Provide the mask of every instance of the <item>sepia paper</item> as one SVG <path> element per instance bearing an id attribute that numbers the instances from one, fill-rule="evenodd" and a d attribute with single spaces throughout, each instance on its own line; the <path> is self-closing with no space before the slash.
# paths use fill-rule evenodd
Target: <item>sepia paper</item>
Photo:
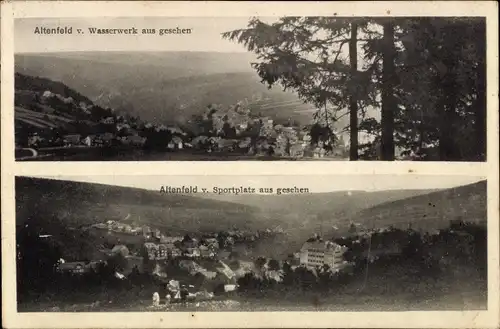
<path id="1" fill-rule="evenodd" d="M 495 328 L 499 325 L 498 106 L 498 23 L 493 2 L 172 2 L 11 2 L 2 3 L 2 285 L 3 325 L 8 328 L 318 327 Z M 357 109 L 358 133 L 351 133 L 349 112 Z M 394 52 L 378 50 L 387 42 L 391 25 Z M 353 25 L 358 33 L 357 49 L 348 48 Z M 248 28 L 258 39 L 239 34 L 223 33 Z M 352 53 L 357 53 L 357 69 L 352 66 Z M 330 40 L 322 31 L 332 32 Z"/>

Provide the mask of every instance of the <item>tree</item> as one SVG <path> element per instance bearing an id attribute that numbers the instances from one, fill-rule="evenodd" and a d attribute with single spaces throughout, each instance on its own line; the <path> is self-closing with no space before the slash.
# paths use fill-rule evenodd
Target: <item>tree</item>
<path id="1" fill-rule="evenodd" d="M 217 239 L 219 247 L 220 248 L 222 249 L 226 247 L 227 243 L 226 242 L 227 236 L 228 238 L 228 233 L 224 231 L 222 231 L 217 234 Z"/>
<path id="2" fill-rule="evenodd" d="M 356 160 L 359 153 L 365 159 L 395 160 L 396 156 L 418 160 L 442 160 L 446 161 L 469 160 L 480 161 L 485 159 L 486 147 L 486 65 L 485 18 L 389 18 L 283 17 L 271 25 L 255 18 L 249 21 L 248 28 L 225 33 L 223 37 L 243 44 L 257 54 L 259 62 L 252 65 L 264 82 L 270 87 L 279 84 L 284 88 L 296 91 L 301 99 L 316 106 L 315 123 L 329 131 L 346 115 L 350 116 L 349 125 L 343 129 L 350 131 L 350 160 Z M 381 121 L 366 114 L 370 107 L 381 110 Z M 370 136 L 370 142 L 358 145 L 358 131 Z M 349 48 L 348 61 L 342 48 L 347 43 Z M 357 60 L 361 56 L 364 62 L 360 71 Z"/>
<path id="3" fill-rule="evenodd" d="M 123 254 L 121 253 L 117 253 L 109 257 L 107 261 L 110 268 L 111 269 L 116 272 L 121 272 L 125 270 L 128 266 L 128 264 L 127 260 Z"/>
<path id="4" fill-rule="evenodd" d="M 297 267 L 295 270 L 295 277 L 301 287 L 301 288 L 305 290 L 310 289 L 315 285 L 317 281 L 316 277 L 312 271 L 304 267 Z"/>
<path id="5" fill-rule="evenodd" d="M 483 18 L 471 19 L 445 18 L 420 18 L 406 20 L 401 24 L 398 39 L 403 43 L 402 62 L 399 66 L 400 87 L 397 93 L 403 109 L 400 126 L 396 125 L 396 134 L 401 136 L 400 146 L 417 153 L 419 158 L 431 160 L 463 160 L 480 161 L 485 159 L 486 120 L 485 89 L 485 22 Z"/>
<path id="6" fill-rule="evenodd" d="M 385 21 L 383 24 L 383 66 L 382 89 L 382 112 L 381 125 L 382 129 L 381 144 L 381 160 L 386 160 L 390 161 L 394 160 L 395 151 L 394 144 L 394 117 L 396 110 L 396 105 L 394 95 L 395 79 L 396 79 L 394 63 L 395 59 L 394 32 L 394 26 L 392 21 Z"/>
<path id="7" fill-rule="evenodd" d="M 224 137 L 229 139 L 233 139 L 236 138 L 236 130 L 234 127 L 233 128 L 229 122 L 224 122 L 222 129 L 222 132 Z"/>
<path id="8" fill-rule="evenodd" d="M 359 155 L 358 152 L 358 106 L 357 99 L 354 94 L 351 94 L 349 99 L 350 135 L 350 148 L 349 150 L 350 160 L 358 160 Z M 358 72 L 357 49 L 358 39 L 357 41 L 358 24 L 355 22 L 351 22 L 351 36 L 349 42 L 349 52 L 350 73 L 352 77 L 356 77 Z"/>
<path id="9" fill-rule="evenodd" d="M 237 280 L 238 285 L 239 285 L 241 290 L 245 291 L 260 290 L 262 286 L 262 281 L 261 279 L 256 277 L 254 273 L 246 273 L 245 275 Z"/>
<path id="10" fill-rule="evenodd" d="M 274 259 L 270 259 L 268 264 L 269 268 L 269 270 L 277 271 L 280 270 L 280 265 L 279 261 L 278 261 Z"/>
<path id="11" fill-rule="evenodd" d="M 291 89 L 297 92 L 301 99 L 316 106 L 318 110 L 314 117 L 317 122 L 331 131 L 334 123 L 347 114 L 351 114 L 351 160 L 357 160 L 357 126 L 358 104 L 364 108 L 373 102 L 367 91 L 371 82 L 370 76 L 357 71 L 357 61 L 351 59 L 350 66 L 342 55 L 344 45 L 349 44 L 355 59 L 357 55 L 357 28 L 366 26 L 368 20 L 324 17 L 282 17 L 277 23 L 268 24 L 256 18 L 251 19 L 247 28 L 224 33 L 222 37 L 244 44 L 250 51 L 254 51 L 262 62 L 253 65 L 263 82 L 271 88 L 274 84 L 281 84 L 284 90 Z M 350 108 L 349 113 L 343 113 L 347 107 L 349 102 Z"/>
<path id="12" fill-rule="evenodd" d="M 255 259 L 254 263 L 257 270 L 263 269 L 261 268 L 266 264 L 267 260 L 263 257 L 260 256 L 256 259 Z"/>
<path id="13" fill-rule="evenodd" d="M 293 285 L 293 284 L 295 281 L 295 273 L 292 268 L 290 264 L 288 262 L 284 262 L 283 265 L 283 284 L 288 286 Z"/>
<path id="14" fill-rule="evenodd" d="M 17 260 L 16 258 L 17 270 L 18 294 L 21 298 L 26 292 L 35 291 L 41 291 L 45 289 L 54 282 L 54 274 L 57 261 L 63 256 L 57 245 L 48 240 L 39 238 L 40 229 L 34 221 L 33 225 L 29 224 L 18 228 L 16 233 L 17 249 Z"/>
<path id="15" fill-rule="evenodd" d="M 325 264 L 319 268 L 318 273 L 318 280 L 320 285 L 322 289 L 329 289 L 333 278 L 330 266 L 326 264 Z"/>

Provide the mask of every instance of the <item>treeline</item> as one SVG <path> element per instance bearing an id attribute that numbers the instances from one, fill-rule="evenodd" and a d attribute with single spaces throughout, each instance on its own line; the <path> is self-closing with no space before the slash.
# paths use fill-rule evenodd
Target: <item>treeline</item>
<path id="1" fill-rule="evenodd" d="M 486 157 L 486 28 L 485 18 L 449 18 L 441 17 L 389 18 L 283 17 L 271 25 L 257 18 L 251 19 L 247 28 L 224 33 L 222 37 L 239 42 L 259 55 L 259 61 L 253 65 L 263 82 L 271 86 L 279 83 L 283 88 L 296 91 L 300 97 L 318 108 L 316 119 L 325 127 L 328 134 L 332 134 L 332 125 L 344 116 L 350 116 L 349 124 L 343 129 L 350 134 L 350 160 L 367 159 L 393 160 L 397 157 L 416 160 L 467 161 L 484 161 Z M 370 117 L 367 113 L 375 108 L 378 114 Z M 361 133 L 365 136 L 364 141 L 359 138 Z"/>
<path id="2" fill-rule="evenodd" d="M 376 282 L 385 280 L 390 277 L 394 280 L 398 280 L 409 285 L 400 289 L 412 289 L 421 281 L 429 280 L 434 281 L 456 271 L 460 271 L 472 269 L 482 281 L 487 279 L 487 236 L 485 227 L 470 223 L 458 222 L 451 224 L 449 228 L 441 230 L 437 234 L 422 233 L 410 229 L 406 230 L 392 229 L 368 235 L 354 236 L 336 239 L 335 242 L 347 246 L 349 251 L 343 256 L 350 264 L 340 271 L 333 270 L 327 265 L 319 266 L 313 269 L 302 266 L 292 266 L 289 261 L 285 261 L 282 266 L 279 279 L 257 273 L 248 273 L 237 281 L 243 294 L 256 296 L 264 294 L 273 294 L 285 291 L 305 292 L 312 291 L 326 293 L 340 290 L 357 285 L 368 280 Z M 393 244 L 398 244 L 400 248 L 392 249 Z"/>
<path id="3" fill-rule="evenodd" d="M 59 231 L 52 225 L 57 239 L 40 237 L 40 231 L 36 223 L 19 227 L 16 234 L 17 248 L 16 266 L 17 296 L 19 303 L 47 300 L 65 299 L 69 302 L 91 302 L 102 299 L 120 300 L 119 296 L 127 297 L 126 301 L 132 301 L 134 297 L 147 296 L 157 289 L 159 282 L 155 277 L 147 273 L 140 273 L 138 268 L 133 268 L 132 273 L 128 275 L 127 280 L 123 280 L 116 276 L 117 272 L 122 272 L 129 267 L 127 260 L 122 254 L 118 253 L 109 257 L 105 261 L 95 262 L 91 267 L 90 262 L 98 241 L 80 230 L 71 230 L 63 229 Z M 67 261 L 77 261 L 85 263 L 89 267 L 84 273 L 76 275 L 66 272 L 59 272 L 57 268 L 62 258 Z M 80 243 L 77 245 L 69 241 L 76 238 Z"/>
<path id="4" fill-rule="evenodd" d="M 49 90 L 64 97 L 70 97 L 78 102 L 84 102 L 90 104 L 93 102 L 90 99 L 75 91 L 64 84 L 63 83 L 54 81 L 46 78 L 40 77 L 31 76 L 22 74 L 16 72 L 14 86 L 16 90 L 29 90 L 35 92 L 42 93 Z"/>

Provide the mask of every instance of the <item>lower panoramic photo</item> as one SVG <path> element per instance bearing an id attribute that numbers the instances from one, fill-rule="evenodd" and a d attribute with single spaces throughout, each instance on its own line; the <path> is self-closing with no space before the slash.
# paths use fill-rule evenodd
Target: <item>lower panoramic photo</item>
<path id="1" fill-rule="evenodd" d="M 487 212 L 486 181 L 484 177 L 409 174 L 401 175 L 206 176 L 104 176 L 16 177 L 17 312 L 83 312 L 286 311 L 378 311 L 487 310 Z"/>

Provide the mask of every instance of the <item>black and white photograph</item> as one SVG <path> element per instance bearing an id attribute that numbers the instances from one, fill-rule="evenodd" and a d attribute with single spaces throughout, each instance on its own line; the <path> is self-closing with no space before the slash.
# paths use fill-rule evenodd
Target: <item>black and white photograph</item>
<path id="1" fill-rule="evenodd" d="M 438 179 L 433 175 L 213 176 L 99 176 L 15 177 L 16 218 L 17 312 L 241 312 L 300 311 L 341 312 L 466 311 L 487 309 L 487 182 L 482 176 L 443 176 Z"/>
<path id="2" fill-rule="evenodd" d="M 394 161 L 486 161 L 486 49 L 486 17 L 369 17 L 337 17 L 334 7 L 326 16 L 147 17 L 19 18 L 14 19 L 15 85 L 15 159 L 21 161 L 169 161 L 304 160 L 348 161 L 365 160 Z"/>
<path id="3" fill-rule="evenodd" d="M 10 329 L 159 328 L 498 328 L 500 324 L 500 272 L 498 58 L 498 3 L 490 1 L 308 1 L 41 1 L 1 1 L 1 174 L 2 326 Z"/>

